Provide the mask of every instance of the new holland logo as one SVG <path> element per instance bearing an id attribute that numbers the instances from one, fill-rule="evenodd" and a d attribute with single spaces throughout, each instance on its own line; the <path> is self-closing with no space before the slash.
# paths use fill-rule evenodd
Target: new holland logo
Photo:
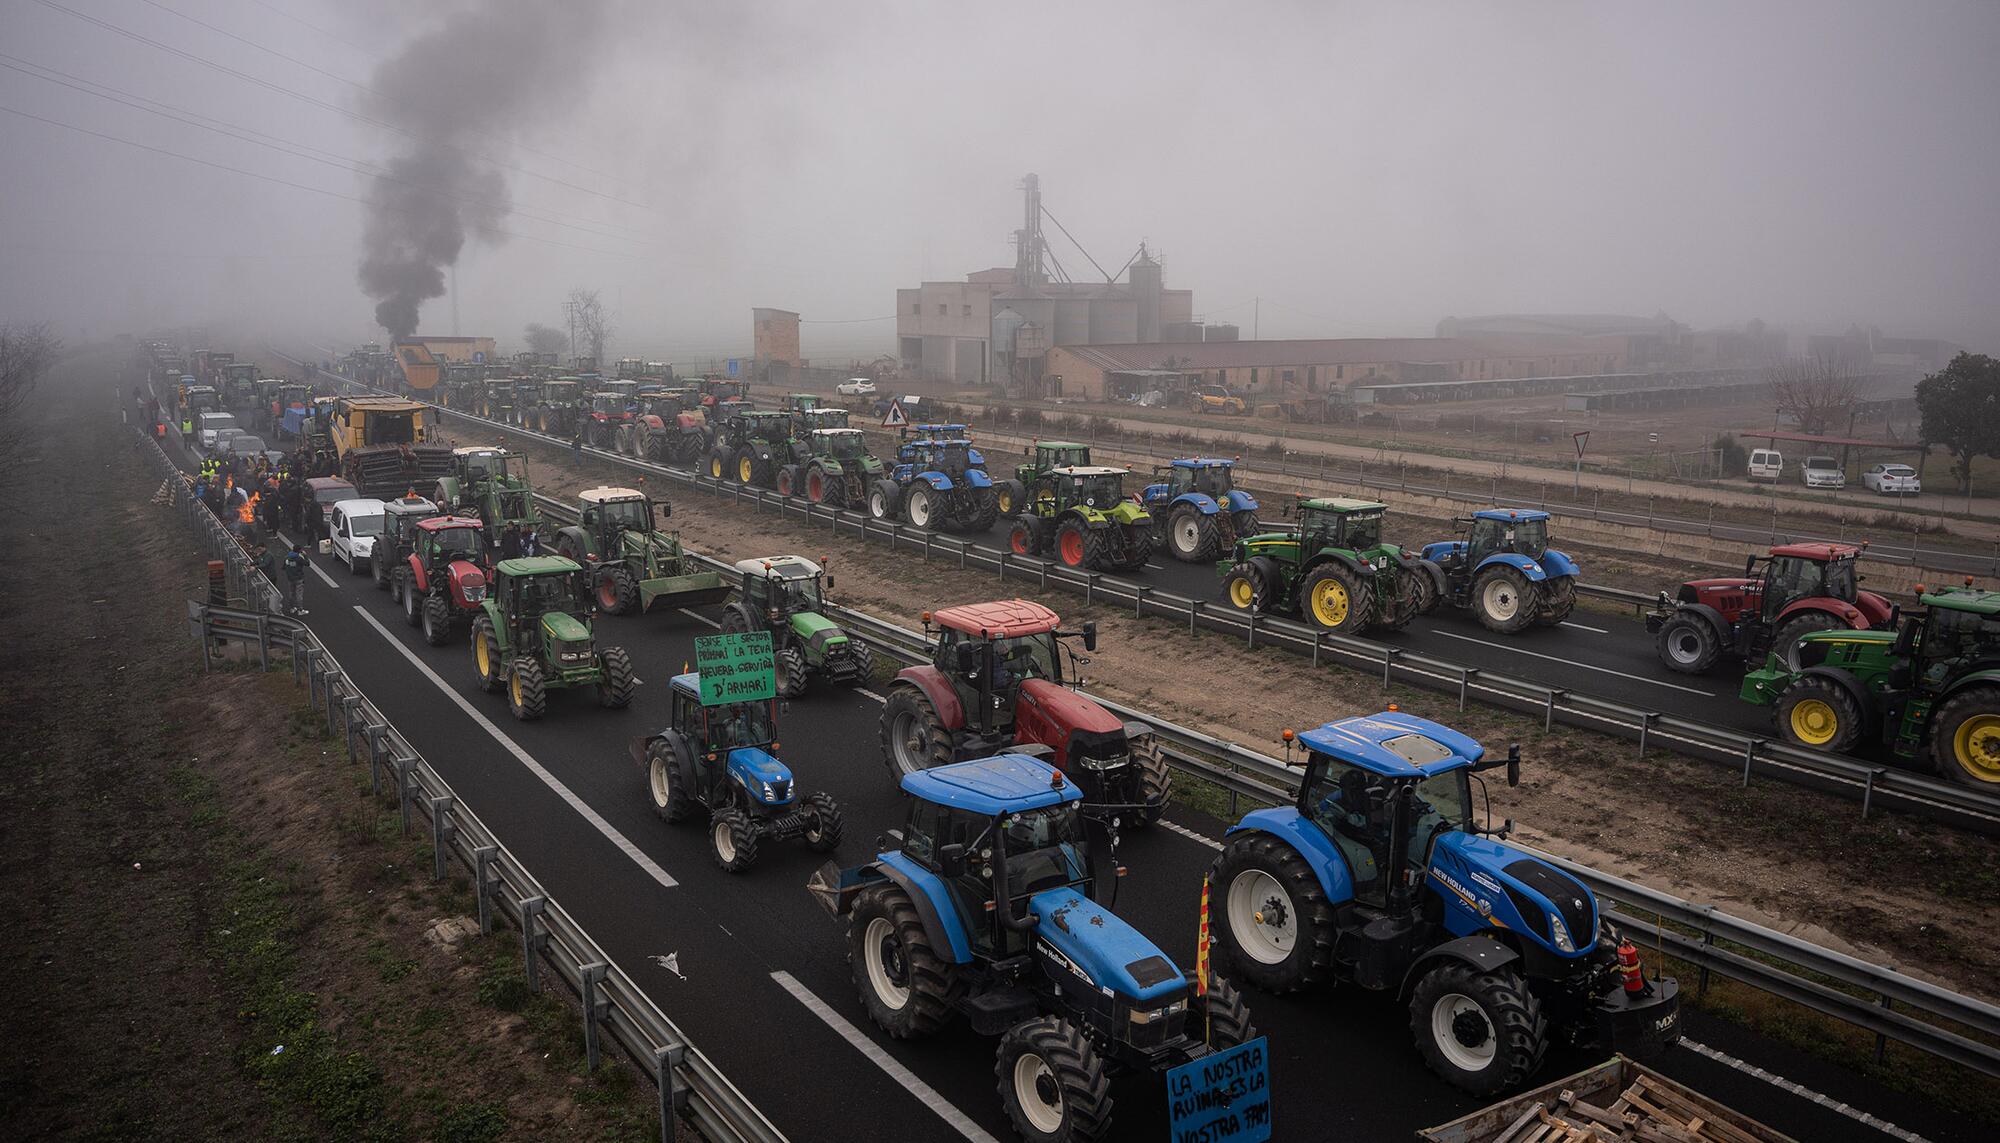
<path id="1" fill-rule="evenodd" d="M 1037 947 L 1040 951 L 1087 985 L 1092 984 L 1091 978 L 1072 960 L 1058 949 L 1044 940 L 1037 942 Z"/>

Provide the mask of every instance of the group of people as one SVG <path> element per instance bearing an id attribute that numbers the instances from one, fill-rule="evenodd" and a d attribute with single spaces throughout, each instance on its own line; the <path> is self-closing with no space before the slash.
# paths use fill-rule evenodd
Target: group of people
<path id="1" fill-rule="evenodd" d="M 542 555 L 540 535 L 531 527 L 525 527 L 511 521 L 501 532 L 499 543 L 499 553 L 502 560 Z"/>

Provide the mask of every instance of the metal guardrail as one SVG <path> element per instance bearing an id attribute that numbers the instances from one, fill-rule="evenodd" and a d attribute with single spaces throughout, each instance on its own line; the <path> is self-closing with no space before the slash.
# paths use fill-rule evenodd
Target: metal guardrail
<path id="1" fill-rule="evenodd" d="M 992 570 L 1001 582 L 1013 578 L 1084 595 L 1085 603 L 1131 607 L 1135 616 L 1153 616 L 1245 639 L 1245 647 L 1276 646 L 1310 657 L 1314 667 L 1328 661 L 1380 676 L 1385 686 L 1399 682 L 1457 695 L 1461 711 L 1470 699 L 1543 718 L 1545 729 L 1557 721 L 1634 740 L 1641 757 L 1653 742 L 1739 770 L 1743 784 L 1762 776 L 1858 800 L 1864 819 L 1878 806 L 1985 833 L 2000 834 L 2000 797 L 1982 790 L 1925 777 L 1911 771 L 1802 748 L 1684 718 L 1352 636 L 1332 635 L 1295 621 L 1236 610 L 1101 573 L 1080 571 L 966 540 L 780 496 L 773 491 L 715 480 L 697 473 L 586 446 L 588 455 L 769 510 L 798 515 L 809 527 L 824 523 L 832 536 L 847 533 L 933 558 L 953 559 L 961 569 Z M 447 408 L 445 414 L 505 434 L 568 449 L 569 442 Z M 346 387 L 366 389 L 347 379 L 321 373 Z"/>
<path id="2" fill-rule="evenodd" d="M 344 737 L 350 761 L 368 762 L 372 792 L 398 798 L 405 836 L 427 825 L 434 844 L 434 877 L 442 879 L 454 861 L 472 875 L 481 933 L 491 933 L 496 916 L 519 929 L 528 986 L 539 991 L 546 970 L 581 1003 L 587 1062 L 594 1071 L 607 1039 L 656 1084 L 663 1143 L 674 1143 L 677 1123 L 685 1123 L 713 1143 L 783 1143 L 785 1137 L 672 1022 L 548 892 L 367 697 L 303 622 L 282 614 L 284 594 L 255 568 L 228 529 L 194 497 L 178 470 L 157 444 L 141 434 L 168 480 L 176 507 L 187 517 L 213 561 L 223 564 L 223 592 L 242 607 L 189 602 L 189 619 L 209 666 L 212 644 L 224 639 L 257 645 L 262 666 L 269 670 L 273 648 L 289 651 L 294 677 L 306 685 L 311 705 L 325 717 L 323 733 Z"/>

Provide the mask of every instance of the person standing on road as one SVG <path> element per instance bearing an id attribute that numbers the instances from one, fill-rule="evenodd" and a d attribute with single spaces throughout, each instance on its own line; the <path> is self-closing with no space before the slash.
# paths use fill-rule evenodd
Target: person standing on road
<path id="1" fill-rule="evenodd" d="M 291 614 L 298 615 L 310 614 L 305 607 L 305 580 L 308 563 L 308 559 L 303 544 L 294 544 L 291 551 L 285 556 L 283 568 L 292 600 Z"/>
<path id="2" fill-rule="evenodd" d="M 255 547 L 254 565 L 259 572 L 276 587 L 279 577 L 279 568 L 277 559 L 270 551 L 266 544 L 260 543 Z"/>
<path id="3" fill-rule="evenodd" d="M 573 433 L 571 444 L 572 449 L 573 463 L 580 468 L 582 461 L 582 451 L 583 437 L 582 430 L 579 426 Z"/>
<path id="4" fill-rule="evenodd" d="M 510 523 L 503 532 L 501 542 L 501 560 L 521 558 L 522 554 L 521 532 L 518 524 Z"/>
<path id="5" fill-rule="evenodd" d="M 521 554 L 526 557 L 534 557 L 540 555 L 540 542 L 538 533 L 532 527 L 521 529 Z"/>

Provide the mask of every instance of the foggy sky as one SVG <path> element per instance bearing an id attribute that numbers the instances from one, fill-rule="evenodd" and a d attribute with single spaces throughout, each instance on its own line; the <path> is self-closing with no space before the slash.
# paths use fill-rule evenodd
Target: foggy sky
<path id="1" fill-rule="evenodd" d="M 517 348 L 525 322 L 561 323 L 561 300 L 575 285 L 602 289 L 617 326 L 612 352 L 686 359 L 746 351 L 752 305 L 801 310 L 807 355 L 832 360 L 892 351 L 895 288 L 1012 262 L 1021 175 L 1039 173 L 1049 209 L 1111 270 L 1144 238 L 1163 259 L 1169 287 L 1194 289 L 1197 314 L 1276 336 L 1428 335 L 1441 316 L 1520 311 L 1666 313 L 1700 327 L 1760 318 L 1803 332 L 1874 323 L 1890 334 L 1943 336 L 1989 352 L 2000 342 L 2000 77 L 2000 4 L 1923 2 L 1450 4 L 894 3 L 618 3 L 578 88 L 471 143 L 513 210 L 467 244 L 457 267 L 459 327 Z M 69 337 L 199 322 L 343 346 L 383 336 L 356 276 L 374 173 L 409 144 L 368 86 L 382 62 L 468 4 L 327 0 L 7 0 L 0 21 L 0 106 L 70 126 L 0 114 L 0 320 L 53 319 Z M 198 129 L 11 69 L 32 64 L 103 85 L 322 161 Z M 261 86 L 73 16 L 63 8 L 255 77 Z M 452 298 L 426 302 L 419 329 L 450 333 Z M 1057 233 L 1055 253 L 1079 279 L 1089 264 Z"/>

